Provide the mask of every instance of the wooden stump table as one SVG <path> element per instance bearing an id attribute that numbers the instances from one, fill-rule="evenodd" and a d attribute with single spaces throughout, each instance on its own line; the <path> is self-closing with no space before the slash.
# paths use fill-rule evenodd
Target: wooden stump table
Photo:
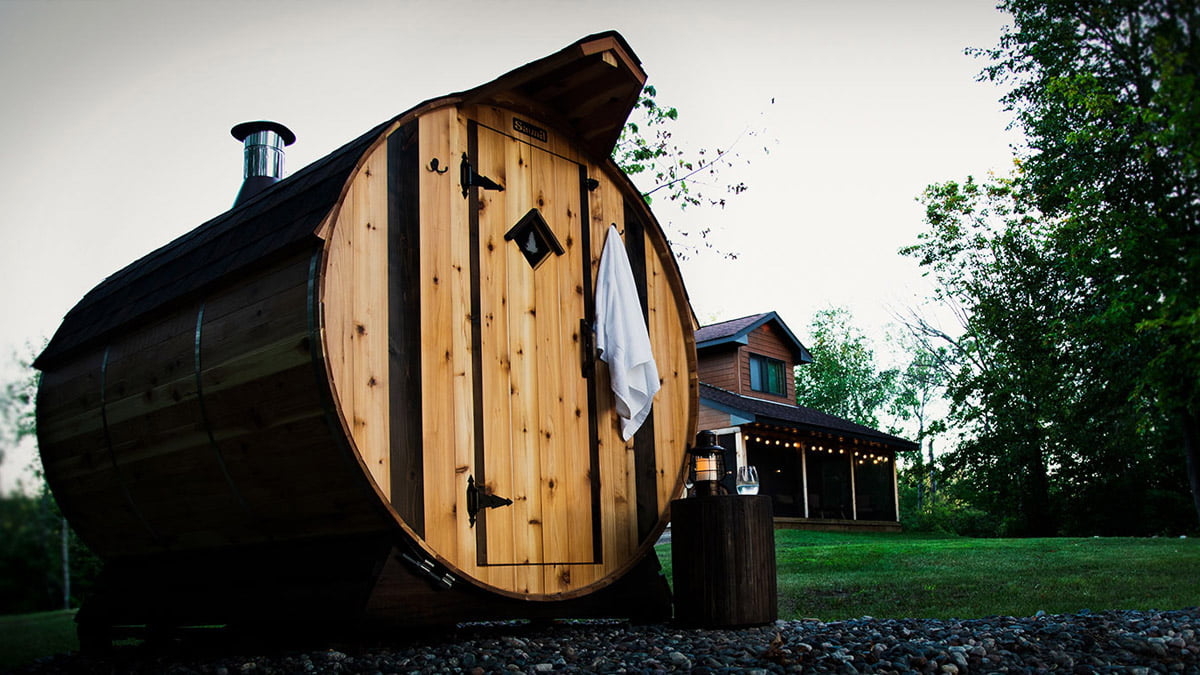
<path id="1" fill-rule="evenodd" d="M 672 552 L 675 616 L 678 623 L 708 627 L 728 627 L 762 625 L 777 619 L 777 592 L 772 500 L 766 496 L 723 495 L 676 500 L 671 503 Z"/>

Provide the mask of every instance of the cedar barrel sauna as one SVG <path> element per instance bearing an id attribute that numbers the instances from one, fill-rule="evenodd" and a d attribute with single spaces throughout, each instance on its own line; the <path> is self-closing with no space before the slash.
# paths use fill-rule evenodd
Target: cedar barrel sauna
<path id="1" fill-rule="evenodd" d="M 333 621 L 354 626 L 433 625 L 477 619 L 604 616 L 669 617 L 669 594 L 651 547 L 668 520 L 670 499 L 679 493 L 697 413 L 693 316 L 667 240 L 639 193 L 609 157 L 646 77 L 624 38 L 611 32 L 589 37 L 472 90 L 426 101 L 283 180 L 248 178 L 234 208 L 110 276 L 71 309 L 36 365 L 43 373 L 37 401 L 39 440 L 47 481 L 76 532 L 104 562 L 98 589 L 79 612 L 81 635 L 95 644 L 127 629 L 208 624 L 294 626 Z M 646 325 L 661 384 L 648 419 L 628 442 L 623 439 L 606 365 L 594 346 L 597 276 L 608 233 L 614 225 L 637 288 L 631 303 Z M 235 126 L 235 136 L 272 135 L 279 147 L 295 138 L 280 124 Z"/>

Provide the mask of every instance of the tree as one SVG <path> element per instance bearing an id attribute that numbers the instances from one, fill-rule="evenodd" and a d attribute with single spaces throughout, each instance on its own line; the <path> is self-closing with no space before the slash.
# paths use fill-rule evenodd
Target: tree
<path id="1" fill-rule="evenodd" d="M 20 375 L 5 382 L 0 390 L 0 467 L 2 467 L 9 450 L 36 437 L 36 426 L 35 402 L 39 376 L 31 367 L 32 358 L 23 359 L 18 357 L 15 360 Z"/>
<path id="2" fill-rule="evenodd" d="M 19 490 L 7 495 L 0 495 L 0 613 L 28 612 L 75 606 L 94 583 L 99 571 L 99 561 L 71 530 L 39 472 L 35 471 L 40 485 L 35 495 Z M 0 461 L 4 450 L 25 442 L 36 442 L 35 401 L 40 375 L 31 365 L 34 349 L 31 345 L 28 357 L 17 357 L 18 374 L 0 386 Z"/>
<path id="3" fill-rule="evenodd" d="M 911 358 L 899 375 L 894 397 L 888 409 L 893 418 L 903 421 L 915 421 L 917 427 L 913 438 L 919 447 L 912 459 L 914 464 L 909 471 L 914 479 L 916 491 L 916 509 L 919 513 L 936 498 L 937 489 L 936 462 L 934 447 L 936 437 L 947 432 L 947 427 L 934 408 L 945 399 L 948 374 L 947 362 L 949 358 L 947 348 L 943 346 L 936 346 L 910 339 L 903 346 Z M 892 429 L 892 433 L 903 434 L 900 429 Z M 928 452 L 927 458 L 922 454 Z"/>
<path id="4" fill-rule="evenodd" d="M 851 312 L 844 308 L 829 308 L 815 312 L 810 325 L 810 350 L 813 355 L 813 362 L 796 368 L 796 399 L 798 403 L 870 427 L 879 427 L 879 413 L 886 411 L 895 394 L 898 372 L 893 369 L 877 370 L 874 351 L 865 335 L 853 325 Z"/>
<path id="5" fill-rule="evenodd" d="M 993 178 L 981 185 L 972 179 L 929 186 L 923 197 L 929 229 L 919 237 L 919 243 L 902 251 L 917 258 L 939 284 L 933 299 L 952 309 L 961 324 L 951 331 L 941 330 L 915 314 L 907 323 L 932 360 L 946 371 L 951 424 L 960 434 L 956 448 L 944 457 L 958 498 L 1003 518 L 1002 533 L 1016 535 L 1091 534 L 1147 534 L 1182 529 L 1178 499 L 1184 482 L 1165 451 L 1162 420 L 1136 384 L 1137 361 L 1102 356 L 1120 335 L 1099 331 L 1085 319 L 1095 311 L 1075 289 L 1081 282 L 1057 253 L 1055 238 L 1062 224 L 1041 214 L 1025 198 L 1029 188 L 1020 170 L 1014 178 Z"/>
<path id="6" fill-rule="evenodd" d="M 736 179 L 726 182 L 722 172 L 737 164 L 750 163 L 736 148 L 743 138 L 760 136 L 761 131 L 748 129 L 724 149 L 703 147 L 693 151 L 684 150 L 674 139 L 673 124 L 680 118 L 677 108 L 658 104 L 655 86 L 646 85 L 629 120 L 625 125 L 612 154 L 614 160 L 622 170 L 635 180 L 645 182 L 643 197 L 650 204 L 659 192 L 682 210 L 691 207 L 711 207 L 724 208 L 728 199 L 744 193 L 749 188 L 744 182 Z M 694 232 L 677 230 L 671 233 L 672 245 L 678 255 L 685 258 L 695 254 L 702 249 L 714 249 L 708 238 L 712 228 L 704 227 Z M 723 257 L 736 258 L 736 253 L 722 252 Z M 770 151 L 763 145 L 764 154 Z"/>
<path id="7" fill-rule="evenodd" d="M 1061 341 L 1054 328 L 1061 323 L 1061 280 L 1047 269 L 1043 225 L 1020 200 L 1019 184 L 1010 179 L 995 179 L 982 185 L 969 178 L 965 183 L 949 182 L 928 187 L 923 196 L 929 229 L 920 235 L 919 244 L 902 250 L 928 268 L 939 284 L 933 300 L 951 309 L 961 324 L 952 335 L 915 316 L 908 325 L 930 360 L 944 370 L 950 402 L 950 421 L 961 432 L 956 449 L 947 456 L 947 466 L 972 488 L 969 500 L 992 513 L 1011 513 L 1008 534 L 1050 535 L 1057 527 L 1051 508 L 1049 467 L 1063 449 L 1051 432 L 1067 388 L 1057 375 L 1063 371 Z"/>
<path id="8" fill-rule="evenodd" d="M 1071 282 L 1063 289 L 1080 312 L 1064 317 L 1063 330 L 1082 339 L 1075 345 L 1083 351 L 1072 375 L 1097 383 L 1133 383 L 1126 399 L 1111 404 L 1138 411 L 1142 427 L 1155 427 L 1163 415 L 1172 423 L 1160 433 L 1183 452 L 1195 510 L 1200 518 L 1200 246 L 1196 246 L 1200 215 L 1200 4 L 1195 0 L 1119 0 L 1093 3 L 1068 0 L 1007 0 L 1000 5 L 1015 21 L 996 48 L 975 52 L 992 60 L 983 77 L 1012 87 L 1003 100 L 1029 140 L 1024 160 L 1028 199 L 1056 224 L 1048 239 L 1052 261 Z"/>

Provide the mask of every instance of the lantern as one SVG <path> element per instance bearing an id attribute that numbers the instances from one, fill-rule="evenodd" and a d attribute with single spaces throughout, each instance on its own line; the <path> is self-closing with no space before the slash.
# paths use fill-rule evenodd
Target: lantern
<path id="1" fill-rule="evenodd" d="M 702 431 L 697 434 L 695 445 L 690 450 L 691 457 L 690 468 L 692 482 L 694 486 L 695 495 L 700 497 L 727 494 L 721 483 L 725 470 L 723 458 L 724 449 L 716 443 L 716 435 L 710 431 Z"/>

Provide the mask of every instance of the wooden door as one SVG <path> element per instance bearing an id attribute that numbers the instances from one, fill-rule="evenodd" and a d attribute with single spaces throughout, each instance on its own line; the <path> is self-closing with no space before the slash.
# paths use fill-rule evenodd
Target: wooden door
<path id="1" fill-rule="evenodd" d="M 510 135 L 473 122 L 468 125 L 468 171 L 484 178 L 469 179 L 472 262 L 472 332 L 475 396 L 475 462 L 473 479 L 484 501 L 495 505 L 476 512 L 477 564 L 491 566 L 589 564 L 599 562 L 599 476 L 590 357 L 583 347 L 591 315 L 591 286 L 585 168 L 577 162 Z"/>

